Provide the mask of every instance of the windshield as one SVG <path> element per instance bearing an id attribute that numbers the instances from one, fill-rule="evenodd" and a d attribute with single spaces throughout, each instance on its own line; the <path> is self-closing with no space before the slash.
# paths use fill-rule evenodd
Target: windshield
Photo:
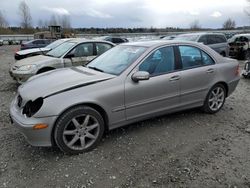
<path id="1" fill-rule="evenodd" d="M 55 41 L 50 44 L 46 46 L 46 48 L 53 49 L 65 42 L 67 41 L 64 40 L 57 40 Z"/>
<path id="2" fill-rule="evenodd" d="M 62 44 L 50 51 L 46 54 L 46 55 L 59 58 L 60 57 L 63 55 L 69 50 L 77 43 L 74 42 L 66 42 Z"/>
<path id="3" fill-rule="evenodd" d="M 197 35 L 180 35 L 182 36 L 178 36 L 173 40 L 177 40 L 192 41 L 197 41 L 199 36 Z"/>
<path id="4" fill-rule="evenodd" d="M 118 75 L 121 73 L 128 67 L 137 59 L 141 56 L 141 55 L 146 49 L 145 47 L 129 46 L 117 46 L 108 51 L 97 58 L 95 59 L 86 66 L 90 68 L 103 72 L 111 74 Z"/>

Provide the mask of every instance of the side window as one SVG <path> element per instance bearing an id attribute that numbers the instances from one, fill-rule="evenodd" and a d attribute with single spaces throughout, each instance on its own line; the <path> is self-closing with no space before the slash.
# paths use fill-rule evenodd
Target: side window
<path id="1" fill-rule="evenodd" d="M 221 43 L 226 43 L 227 41 L 225 37 L 221 35 L 216 36 L 218 37 L 218 42 Z"/>
<path id="2" fill-rule="evenodd" d="M 74 48 L 70 53 L 70 54 L 74 54 L 74 57 L 80 57 L 89 56 L 93 56 L 93 43 L 83 43 L 85 44 L 81 44 Z"/>
<path id="3" fill-rule="evenodd" d="M 164 47 L 160 49 L 159 49 L 154 52 L 145 60 L 144 61 L 139 67 L 139 71 L 145 71 L 150 73 L 150 75 L 156 75 L 164 73 L 171 72 L 175 70 L 175 62 L 174 51 L 173 47 Z"/>
<path id="4" fill-rule="evenodd" d="M 44 41 L 42 40 L 37 40 L 32 43 L 34 44 L 44 44 Z"/>
<path id="5" fill-rule="evenodd" d="M 114 43 L 123 43 L 124 41 L 122 39 L 118 38 L 113 38 L 112 41 Z"/>
<path id="6" fill-rule="evenodd" d="M 186 69 L 194 67 L 201 66 L 202 64 L 202 62 L 201 51 L 197 48 L 189 46 L 179 46 L 180 56 L 181 54 L 182 65 L 183 69 Z"/>
<path id="7" fill-rule="evenodd" d="M 207 54 L 206 53 L 202 51 L 201 54 L 202 52 L 202 60 L 204 65 L 210 65 L 215 64 L 214 60 Z"/>
<path id="8" fill-rule="evenodd" d="M 206 45 L 207 43 L 207 36 L 201 36 L 199 40 L 197 41 L 201 43 L 202 43 Z"/>
<path id="9" fill-rule="evenodd" d="M 96 43 L 96 49 L 97 55 L 100 55 L 108 50 L 112 48 L 113 47 L 109 44 L 103 43 Z"/>
<path id="10" fill-rule="evenodd" d="M 212 38 L 214 37 L 210 35 L 209 37 L 208 35 L 208 40 L 207 44 L 209 45 L 210 44 L 214 44 L 215 42 L 214 38 Z"/>

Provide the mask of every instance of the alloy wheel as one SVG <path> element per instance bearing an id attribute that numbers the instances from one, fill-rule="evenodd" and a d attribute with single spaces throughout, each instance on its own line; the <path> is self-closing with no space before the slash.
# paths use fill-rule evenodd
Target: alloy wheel
<path id="1" fill-rule="evenodd" d="M 63 140 L 64 142 L 70 149 L 75 150 L 81 150 L 85 149 L 89 147 L 95 142 L 98 137 L 100 129 L 100 125 L 95 117 L 88 114 L 85 114 L 72 118 L 65 127 L 63 133 Z"/>

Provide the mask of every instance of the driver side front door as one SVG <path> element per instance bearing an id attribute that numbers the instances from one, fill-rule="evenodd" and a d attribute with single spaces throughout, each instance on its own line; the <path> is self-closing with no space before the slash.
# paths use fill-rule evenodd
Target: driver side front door
<path id="1" fill-rule="evenodd" d="M 176 71 L 176 68 L 174 48 L 170 46 L 171 47 L 163 47 L 152 52 L 139 66 L 136 70 L 143 71 L 147 71 L 150 75 L 150 79 L 142 81 L 135 82 L 131 79 L 132 73 L 128 76 L 125 82 L 125 96 L 126 116 L 127 120 L 149 118 L 155 115 L 159 115 L 177 107 L 178 107 L 180 100 L 180 76 L 178 71 Z"/>

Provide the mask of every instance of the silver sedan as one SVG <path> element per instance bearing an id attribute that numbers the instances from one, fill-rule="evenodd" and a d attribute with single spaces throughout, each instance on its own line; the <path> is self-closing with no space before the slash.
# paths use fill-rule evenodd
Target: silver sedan
<path id="1" fill-rule="evenodd" d="M 240 79 L 238 61 L 223 57 L 205 45 L 191 42 L 165 41 L 149 41 L 145 42 L 128 43 L 117 46 L 106 52 L 85 66 L 61 69 L 35 76 L 19 87 L 18 92 L 10 107 L 10 114 L 13 124 L 23 133 L 30 144 L 36 146 L 48 146 L 57 145 L 63 152 L 74 154 L 88 151 L 96 147 L 103 135 L 105 130 L 109 130 L 150 118 L 187 109 L 199 107 L 204 111 L 211 114 L 218 112 L 223 106 L 226 98 L 234 91 Z"/>

